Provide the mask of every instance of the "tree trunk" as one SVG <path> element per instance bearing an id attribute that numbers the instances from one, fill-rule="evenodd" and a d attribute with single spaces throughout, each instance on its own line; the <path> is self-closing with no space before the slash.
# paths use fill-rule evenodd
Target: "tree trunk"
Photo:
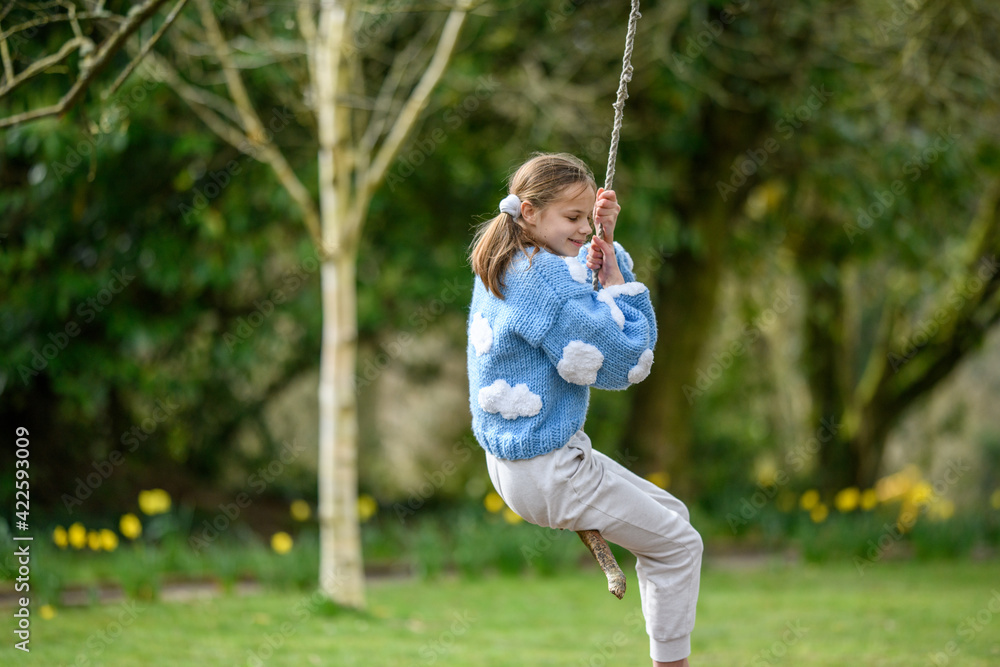
<path id="1" fill-rule="evenodd" d="M 710 139 L 710 143 L 691 159 L 686 182 L 673 193 L 673 205 L 688 232 L 687 236 L 696 237 L 701 243 L 683 247 L 668 261 L 665 256 L 657 271 L 656 310 L 659 339 L 650 376 L 634 388 L 628 430 L 622 445 L 648 464 L 652 471 L 670 473 L 672 491 L 684 496 L 695 491 L 689 470 L 693 433 L 692 406 L 697 397 L 692 394 L 698 368 L 712 324 L 731 222 L 742 207 L 754 182 L 748 183 L 735 194 L 722 199 L 716 186 L 720 174 L 728 174 L 734 157 L 734 146 L 757 145 L 766 127 L 764 113 L 745 114 L 722 109 L 710 104 L 702 112 L 699 135 Z"/>
<path id="2" fill-rule="evenodd" d="M 355 608 L 364 607 L 364 579 L 357 510 L 357 408 L 354 384 L 357 333 L 356 282 L 357 234 L 348 232 L 354 221 L 349 212 L 349 192 L 343 166 L 343 151 L 349 137 L 343 136 L 346 111 L 337 107 L 337 91 L 343 86 L 341 48 L 346 22 L 346 10 L 342 3 L 330 1 L 321 8 L 315 55 L 316 110 L 319 135 L 318 169 L 323 260 L 321 280 L 323 318 L 320 360 L 318 471 L 320 538 L 320 588 L 334 603 Z"/>
<path id="3" fill-rule="evenodd" d="M 847 486 L 872 487 L 878 477 L 888 435 L 914 403 L 937 387 L 964 359 L 982 344 L 983 337 L 1000 319 L 1000 272 L 993 257 L 1000 246 L 1000 182 L 994 182 L 984 193 L 976 215 L 969 228 L 963 270 L 935 297 L 937 307 L 928 309 L 936 318 L 917 321 L 904 340 L 892 342 L 891 326 L 877 336 L 860 379 L 852 376 L 853 351 L 858 345 L 848 337 L 859 335 L 847 312 L 843 279 L 843 258 L 811 256 L 812 243 L 799 243 L 795 248 L 798 265 L 808 292 L 803 362 L 814 404 L 812 423 L 821 432 L 830 430 L 830 421 L 836 416 L 834 437 L 820 438 L 818 482 L 828 494 Z M 836 232 L 836 225 L 818 224 L 814 229 Z M 887 309 L 882 316 L 890 324 L 898 315 Z M 918 333 L 928 331 L 918 346 Z M 828 241 L 815 247 L 830 248 Z M 944 315 L 947 319 L 943 324 L 937 321 Z"/>
<path id="4" fill-rule="evenodd" d="M 623 441 L 623 447 L 646 463 L 650 471 L 669 473 L 671 477 L 671 489 L 682 495 L 692 492 L 690 476 L 686 474 L 690 465 L 690 451 L 693 438 L 691 417 L 692 403 L 683 388 L 694 383 L 695 374 L 712 322 L 722 261 L 718 253 L 710 252 L 703 258 L 686 249 L 669 260 L 657 274 L 656 307 L 657 326 L 660 338 L 652 371 L 647 379 L 634 387 L 629 426 Z M 708 233 L 718 238 L 717 229 Z"/>
<path id="5" fill-rule="evenodd" d="M 858 452 L 854 436 L 843 427 L 847 399 L 853 386 L 845 353 L 844 334 L 845 307 L 843 289 L 840 278 L 841 267 L 805 253 L 799 255 L 799 268 L 806 289 L 802 365 L 812 400 L 809 429 L 820 443 L 816 478 L 821 489 L 830 493 L 855 484 L 855 473 L 858 469 Z"/>
<path id="6" fill-rule="evenodd" d="M 852 483 L 859 488 L 872 488 L 878 478 L 886 442 L 893 425 L 898 421 L 898 416 L 878 413 L 880 406 L 876 404 L 867 406 L 861 418 L 858 430 L 847 445 L 852 453 Z"/>
<path id="7" fill-rule="evenodd" d="M 319 393 L 319 457 L 320 587 L 337 604 L 358 608 L 364 607 L 364 583 L 359 526 L 357 520 L 357 406 L 353 383 L 356 361 L 356 343 L 357 339 L 355 261 L 354 253 L 343 253 L 336 258 L 324 262 L 321 274 L 323 321 Z"/>

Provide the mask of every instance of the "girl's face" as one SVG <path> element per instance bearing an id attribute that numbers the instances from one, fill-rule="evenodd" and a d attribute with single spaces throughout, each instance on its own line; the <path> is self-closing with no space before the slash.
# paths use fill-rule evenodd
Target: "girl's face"
<path id="1" fill-rule="evenodd" d="M 525 202 L 522 207 L 522 216 L 532 239 L 541 247 L 557 255 L 575 258 L 591 232 L 591 220 L 596 199 L 596 191 L 587 183 L 568 185 L 558 198 L 545 207 L 538 209 L 529 202 Z"/>

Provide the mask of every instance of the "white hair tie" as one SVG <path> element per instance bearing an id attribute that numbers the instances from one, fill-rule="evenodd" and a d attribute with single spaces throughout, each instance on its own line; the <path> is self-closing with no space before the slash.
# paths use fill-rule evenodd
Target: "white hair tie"
<path id="1" fill-rule="evenodd" d="M 499 203 L 499 209 L 502 213 L 506 213 L 516 220 L 520 214 L 520 210 L 521 200 L 516 194 L 509 194 Z"/>

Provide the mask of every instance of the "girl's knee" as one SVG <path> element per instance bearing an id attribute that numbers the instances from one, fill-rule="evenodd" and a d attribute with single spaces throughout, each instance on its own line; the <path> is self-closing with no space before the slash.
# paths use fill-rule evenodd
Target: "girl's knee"
<path id="1" fill-rule="evenodd" d="M 670 537 L 664 536 L 642 554 L 647 557 L 647 564 L 657 567 L 661 565 L 671 567 L 684 566 L 700 567 L 704 548 L 702 537 L 690 524 L 685 524 L 680 531 L 672 533 Z M 640 552 L 635 552 L 638 557 Z"/>
<path id="2" fill-rule="evenodd" d="M 704 549 L 704 544 L 700 533 L 692 527 L 690 531 L 690 535 L 689 550 L 697 559 L 700 563 Z"/>
<path id="3" fill-rule="evenodd" d="M 693 527 L 688 524 L 680 537 L 678 541 L 683 547 L 687 553 L 692 564 L 700 566 L 704 549 L 704 545 L 702 537 Z"/>

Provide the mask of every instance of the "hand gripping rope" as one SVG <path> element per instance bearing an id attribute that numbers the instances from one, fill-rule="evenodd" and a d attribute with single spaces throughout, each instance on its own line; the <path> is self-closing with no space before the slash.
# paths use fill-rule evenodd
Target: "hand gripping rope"
<path id="1" fill-rule="evenodd" d="M 612 190 L 618 146 L 621 130 L 625 101 L 628 97 L 627 84 L 632 78 L 633 70 L 631 61 L 637 24 L 637 20 L 641 17 L 639 10 L 639 0 L 632 0 L 623 60 L 623 66 L 618 88 L 616 101 L 613 106 L 615 111 L 604 189 Z M 586 544 L 607 577 L 609 591 L 620 599 L 625 595 L 626 579 L 606 542 L 597 530 L 576 531 L 581 540 Z M 604 232 L 602 225 L 595 221 L 596 235 L 603 240 Z M 593 290 L 599 290 L 598 274 L 595 270 L 593 277 Z"/>

